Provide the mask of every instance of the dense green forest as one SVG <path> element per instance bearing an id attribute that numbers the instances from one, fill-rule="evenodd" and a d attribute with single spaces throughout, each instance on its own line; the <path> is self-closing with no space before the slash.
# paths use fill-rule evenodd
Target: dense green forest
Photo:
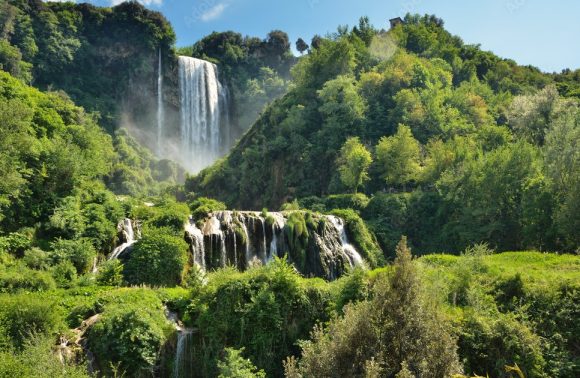
<path id="1" fill-rule="evenodd" d="M 580 70 L 550 74 L 504 59 L 451 35 L 438 17 L 410 15 L 389 31 L 376 29 L 364 16 L 354 28 L 342 26 L 333 34 L 295 42 L 300 57 L 293 56 L 288 34 L 275 29 L 262 39 L 233 32 L 213 33 L 187 47 L 176 48 L 174 30 L 163 16 L 131 1 L 111 8 L 35 0 L 10 0 L 0 3 L 0 377 L 267 377 L 576 377 L 580 375 L 580 148 Z M 145 135 L 151 131 L 159 60 L 163 65 L 163 96 L 169 119 L 178 116 L 177 54 L 215 62 L 232 98 L 232 126 L 241 137 L 229 154 L 197 175 L 189 175 L 175 162 L 155 156 Z M 335 277 L 299 273 L 319 258 L 324 268 L 341 265 Z M 257 253 L 277 250 L 276 234 L 285 248 L 265 263 L 247 257 L 256 242 Z M 328 249 L 355 248 L 361 264 L 347 264 Z M 200 230 L 207 254 L 198 264 L 193 230 Z M 233 247 L 235 257 L 246 254 L 243 272 L 225 257 Z"/>

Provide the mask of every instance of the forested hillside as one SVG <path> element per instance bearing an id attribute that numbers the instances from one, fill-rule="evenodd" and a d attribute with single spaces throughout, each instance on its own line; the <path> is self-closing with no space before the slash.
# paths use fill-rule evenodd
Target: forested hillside
<path id="1" fill-rule="evenodd" d="M 372 226 L 383 248 L 391 255 L 401 234 L 407 235 L 416 252 L 459 251 L 474 242 L 486 242 L 500 250 L 530 248 L 573 251 L 579 243 L 578 217 L 580 174 L 578 141 L 580 116 L 573 74 L 547 75 L 532 67 L 524 67 L 463 42 L 445 30 L 441 20 L 431 16 L 406 16 L 405 22 L 386 32 L 376 30 L 364 18 L 356 28 L 345 28 L 322 40 L 292 68 L 293 85 L 289 93 L 266 109 L 256 123 L 226 158 L 187 182 L 186 189 L 197 194 L 214 196 L 235 208 L 277 207 L 296 198 L 302 207 L 317 210 L 329 210 L 338 206 L 355 207 Z"/>

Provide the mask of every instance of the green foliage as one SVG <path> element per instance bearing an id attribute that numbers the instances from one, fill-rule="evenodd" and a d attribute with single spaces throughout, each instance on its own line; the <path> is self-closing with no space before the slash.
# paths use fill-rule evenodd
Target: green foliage
<path id="1" fill-rule="evenodd" d="M 257 370 L 250 360 L 243 358 L 242 354 L 244 349 L 243 348 L 239 350 L 232 348 L 227 348 L 224 350 L 225 354 L 224 359 L 218 362 L 219 378 L 235 377 L 236 378 L 254 378 L 267 377 L 263 370 Z"/>
<path id="2" fill-rule="evenodd" d="M 90 349 L 95 355 L 104 374 L 111 374 L 112 366 L 118 367 L 120 373 L 138 377 L 144 377 L 153 374 L 158 363 L 160 349 L 169 336 L 171 327 L 165 318 L 160 300 L 150 293 L 134 290 L 132 291 L 120 291 L 104 297 L 100 300 L 104 303 L 104 311 L 98 321 L 90 328 L 88 336 L 88 344 Z"/>
<path id="3" fill-rule="evenodd" d="M 155 286 L 173 286 L 181 284 L 187 260 L 187 245 L 183 239 L 169 234 L 164 234 L 162 229 L 153 229 L 134 245 L 128 258 L 124 266 L 123 274 L 127 282 L 134 285 L 143 283 Z"/>
<path id="4" fill-rule="evenodd" d="M 54 289 L 56 285 L 54 280 L 50 273 L 27 268 L 19 264 L 9 267 L 2 267 L 0 264 L 0 292 L 9 293 L 15 293 L 21 291 L 26 291 L 30 292 L 43 291 Z"/>
<path id="5" fill-rule="evenodd" d="M 12 353 L 7 351 L 0 351 L 0 377 L 12 377 L 17 376 L 23 378 L 49 377 L 64 378 L 88 378 L 87 367 L 84 363 L 78 364 L 65 358 L 61 361 L 54 351 L 54 341 L 53 337 L 37 334 L 32 334 L 30 338 L 26 340 L 22 351 L 16 353 Z"/>
<path id="6" fill-rule="evenodd" d="M 89 272 L 93 265 L 96 256 L 96 252 L 90 241 L 85 239 L 73 240 L 68 240 L 58 239 L 51 244 L 52 250 L 50 254 L 52 261 L 57 264 L 63 261 L 70 261 L 76 269 L 76 272 L 80 275 Z"/>
<path id="7" fill-rule="evenodd" d="M 337 162 L 341 180 L 346 187 L 352 190 L 356 193 L 359 187 L 369 180 L 368 173 L 368 169 L 372 162 L 371 154 L 360 142 L 359 137 L 351 137 L 345 142 L 339 153 L 339 156 Z"/>
<path id="8" fill-rule="evenodd" d="M 312 340 L 302 344 L 302 356 L 299 361 L 287 360 L 285 373 L 294 372 L 295 376 L 314 376 L 318 377 L 345 376 L 361 376 L 373 366 L 375 371 L 380 367 L 381 375 L 393 376 L 406 368 L 415 375 L 439 377 L 453 374 L 461 371 L 454 341 L 448 330 L 440 325 L 438 311 L 425 305 L 419 274 L 403 237 L 398 247 L 394 270 L 389 277 L 378 282 L 374 288 L 372 299 L 345 307 L 344 315 L 331 321 L 327 329 L 315 328 L 312 335 Z"/>
<path id="9" fill-rule="evenodd" d="M 544 368 L 545 362 L 542 355 L 540 338 L 527 327 L 512 316 L 508 316 L 501 314 L 494 314 L 493 317 L 477 316 L 468 314 L 463 322 L 458 343 L 461 355 L 466 357 L 465 366 L 467 372 L 480 375 L 485 374 L 501 377 L 509 377 L 504 368 L 505 365 L 516 363 L 522 370 L 526 377 L 533 377 L 544 376 Z"/>
<path id="10" fill-rule="evenodd" d="M 96 280 L 99 285 L 110 286 L 120 286 L 123 282 L 123 266 L 121 262 L 117 259 L 111 259 L 113 260 L 108 260 L 99 266 L 98 274 L 97 275 Z"/>
<path id="11" fill-rule="evenodd" d="M 191 209 L 193 220 L 199 220 L 205 218 L 210 213 L 216 211 L 225 210 L 227 209 L 226 205 L 222 202 L 218 201 L 214 199 L 204 197 L 200 197 L 192 201 L 189 205 L 190 211 Z"/>
<path id="12" fill-rule="evenodd" d="M 282 371 L 282 360 L 287 356 L 298 352 L 295 345 L 297 340 L 306 338 L 310 330 L 316 322 L 327 318 L 326 309 L 329 304 L 329 296 L 325 286 L 318 280 L 306 280 L 299 277 L 292 266 L 283 260 L 276 260 L 264 267 L 251 270 L 243 274 L 236 273 L 228 269 L 209 274 L 207 286 L 203 289 L 200 297 L 189 310 L 199 332 L 194 361 L 204 375 L 217 375 L 217 364 L 224 347 L 245 348 L 244 353 L 259 369 L 263 369 L 269 375 L 280 375 Z M 241 361 L 236 357 L 234 363 L 238 366 Z"/>
<path id="13" fill-rule="evenodd" d="M 67 288 L 72 287 L 76 284 L 77 278 L 77 271 L 75 267 L 70 260 L 64 260 L 59 263 L 53 267 L 52 271 L 52 275 L 55 281 L 59 287 Z"/>
<path id="14" fill-rule="evenodd" d="M 420 153 L 420 144 L 414 139 L 410 128 L 404 125 L 399 125 L 397 132 L 394 136 L 381 138 L 376 148 L 377 161 L 381 166 L 382 176 L 389 186 L 402 186 L 413 181 L 418 177 Z"/>
<path id="15" fill-rule="evenodd" d="M 55 332 L 61 328 L 63 324 L 63 320 L 57 309 L 56 303 L 40 296 L 25 294 L 19 294 L 10 296 L 0 295 L 0 332 L 4 333 L 0 338 L 7 336 L 12 348 L 23 349 L 26 344 L 26 340 L 36 334 L 40 335 L 53 336 Z"/>

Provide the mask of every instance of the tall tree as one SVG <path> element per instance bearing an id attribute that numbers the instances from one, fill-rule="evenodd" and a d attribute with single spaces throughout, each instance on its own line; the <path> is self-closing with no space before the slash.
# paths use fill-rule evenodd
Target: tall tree
<path id="1" fill-rule="evenodd" d="M 299 39 L 296 42 L 296 49 L 302 54 L 309 48 L 308 44 L 301 38 L 297 38 Z"/>
<path id="2" fill-rule="evenodd" d="M 356 193 L 358 189 L 365 181 L 369 180 L 368 171 L 369 167 L 372 162 L 372 158 L 371 154 L 360 141 L 359 137 L 352 137 L 347 139 L 340 151 L 337 162 L 341 180 L 343 184 Z"/>
<path id="3" fill-rule="evenodd" d="M 420 144 L 413 136 L 410 127 L 400 124 L 396 134 L 389 137 L 382 137 L 376 147 L 376 155 L 383 174 L 382 176 L 389 186 L 403 186 L 416 179 L 420 169 Z"/>

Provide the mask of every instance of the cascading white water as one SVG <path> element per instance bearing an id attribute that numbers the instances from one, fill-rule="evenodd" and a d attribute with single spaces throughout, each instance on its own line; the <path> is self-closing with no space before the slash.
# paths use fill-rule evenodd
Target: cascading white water
<path id="1" fill-rule="evenodd" d="M 159 48 L 158 57 L 158 68 L 157 91 L 157 141 L 156 152 L 158 157 L 162 155 L 162 139 L 164 136 L 163 128 L 164 124 L 164 112 L 162 91 L 163 87 L 162 60 L 161 48 Z"/>
<path id="2" fill-rule="evenodd" d="M 278 254 L 278 250 L 277 245 L 278 241 L 277 236 L 276 229 L 274 224 L 272 224 L 272 239 L 270 245 L 270 252 L 268 256 L 268 261 L 269 261 L 273 260 L 276 255 L 277 258 Z"/>
<path id="3" fill-rule="evenodd" d="M 364 265 L 363 259 L 353 246 L 349 243 L 344 224 L 344 221 L 340 218 L 333 216 L 328 216 L 328 218 L 334 226 L 340 235 L 343 249 L 345 253 L 349 258 L 351 267 Z"/>
<path id="4" fill-rule="evenodd" d="M 222 118 L 227 121 L 228 98 L 227 92 L 218 80 L 218 70 L 215 64 L 195 58 L 180 56 L 178 59 L 179 71 L 180 105 L 181 123 L 180 127 L 181 147 L 181 163 L 192 172 L 196 172 L 210 165 L 221 156 L 228 139 L 226 133 L 222 131 Z"/>
<path id="5" fill-rule="evenodd" d="M 191 217 L 187 223 L 186 222 L 185 228 L 186 234 L 188 238 L 194 262 L 202 269 L 205 270 L 206 266 L 205 259 L 205 254 L 204 239 L 202 231 L 196 226 Z"/>
<path id="6" fill-rule="evenodd" d="M 181 378 L 192 377 L 194 373 L 193 359 L 192 355 L 193 339 L 193 332 L 189 329 L 182 329 L 178 331 L 174 370 L 174 378 Z"/>
<path id="7" fill-rule="evenodd" d="M 307 239 L 300 239 L 308 244 L 301 246 L 295 241 L 292 225 L 288 225 L 288 218 L 292 213 L 269 212 L 266 218 L 262 213 L 254 211 L 237 212 L 229 211 L 215 211 L 202 221 L 204 225 L 197 228 L 191 219 L 186 226 L 186 240 L 189 242 L 194 261 L 199 261 L 199 251 L 204 248 L 207 266 L 203 266 L 204 269 L 216 269 L 229 264 L 243 270 L 253 266 L 267 264 L 276 256 L 285 255 L 303 274 L 335 279 L 339 277 L 351 268 L 358 266 L 365 266 L 363 259 L 348 241 L 343 219 L 327 215 L 316 215 L 311 227 L 309 226 Z"/>
<path id="8" fill-rule="evenodd" d="M 132 246 L 136 241 L 135 233 L 133 227 L 133 223 L 131 219 L 127 218 L 120 222 L 118 226 L 118 230 L 122 235 L 123 242 L 115 248 L 109 257 L 109 260 L 117 258 L 128 248 Z"/>

